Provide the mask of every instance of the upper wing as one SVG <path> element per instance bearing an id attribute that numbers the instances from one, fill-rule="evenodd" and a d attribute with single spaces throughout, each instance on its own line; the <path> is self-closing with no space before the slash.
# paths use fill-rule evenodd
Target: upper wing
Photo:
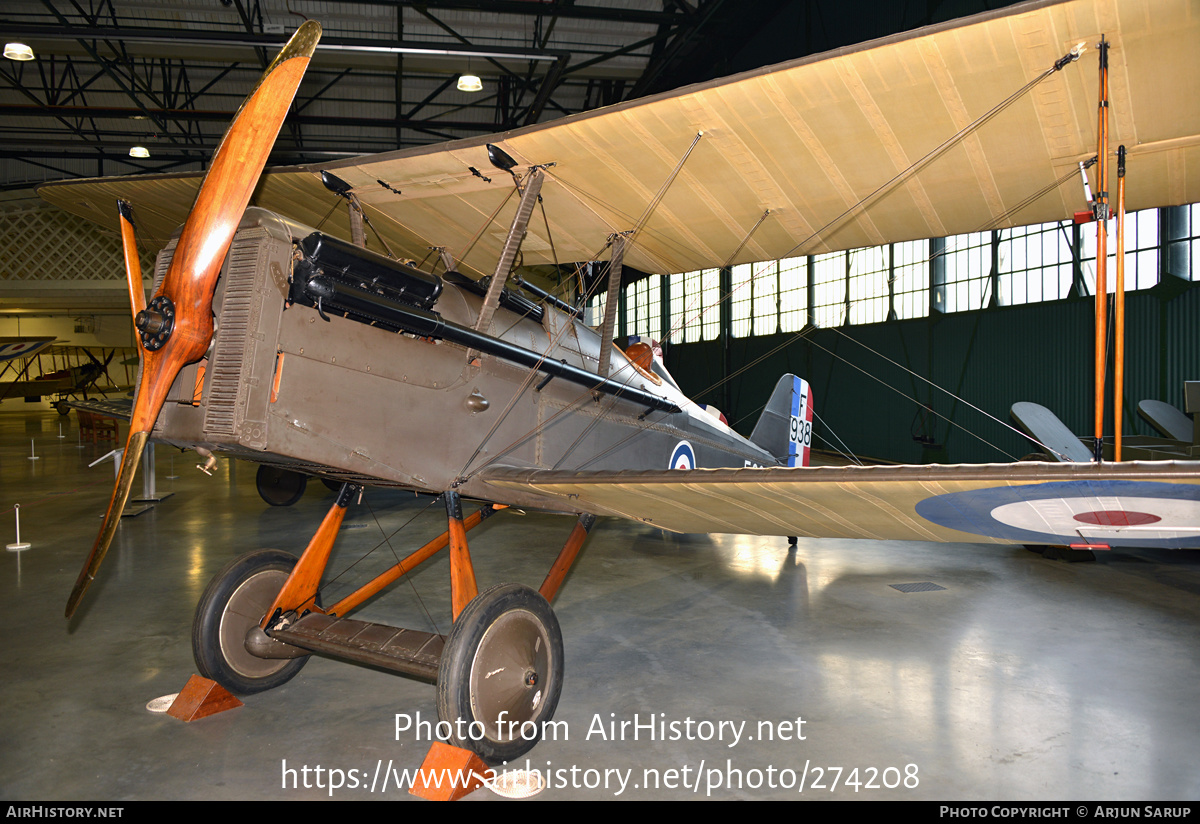
<path id="1" fill-rule="evenodd" d="M 1063 219 L 1084 206 L 1079 183 L 1049 193 L 1012 215 L 1009 211 L 1096 153 L 1097 44 L 1102 34 L 1110 41 L 1111 142 L 1128 146 L 1127 206 L 1136 209 L 1200 201 L 1200 148 L 1200 18 L 1193 0 L 1073 0 L 1029 3 L 499 135 L 308 167 L 276 170 L 264 178 L 255 203 L 313 225 L 325 218 L 335 200 L 319 183 L 318 169 L 327 168 L 352 185 L 374 223 L 396 253 L 422 260 L 431 246 L 446 246 L 467 270 L 490 273 L 503 240 L 508 216 L 483 229 L 513 188 L 507 175 L 488 165 L 485 143 L 495 143 L 524 164 L 554 163 L 542 192 L 550 231 L 537 215 L 522 249 L 525 263 L 594 259 L 611 233 L 633 229 L 698 133 L 704 134 L 627 254 L 625 263 L 647 271 L 673 272 L 832 250 Z M 164 241 L 185 216 L 200 177 L 186 175 L 50 184 L 39 190 L 47 200 L 93 220 L 114 226 L 113 197 L 133 201 L 143 237 Z M 980 130 L 872 206 L 813 238 L 815 233 L 1044 71 L 1081 41 L 1090 47 L 1081 60 L 1050 77 Z M 349 236 L 343 208 L 323 228 Z M 767 209 L 771 213 L 747 241 L 748 235 Z"/>
<path id="2" fill-rule="evenodd" d="M 1042 544 L 1096 543 L 1111 546 L 1200 548 L 1200 463 L 1175 461 L 1108 464 L 1027 463 L 962 466 L 895 466 L 582 472 L 488 468 L 481 475 L 503 500 L 505 491 L 534 492 L 562 502 L 564 508 L 633 519 L 674 531 L 875 539 Z"/>
<path id="3" fill-rule="evenodd" d="M 55 339 L 54 337 L 35 337 L 31 338 L 13 337 L 0 337 L 0 364 L 19 359 L 27 358 L 37 354 L 51 345 Z"/>
<path id="4" fill-rule="evenodd" d="M 12 369 L 14 376 L 20 375 L 23 367 L 20 361 L 34 356 L 50 347 L 55 339 L 54 337 L 0 337 L 0 378 Z M 35 380 L 27 379 L 0 382 L 0 400 L 10 397 L 35 397 L 60 391 L 60 387 L 70 383 L 67 381 Z"/>

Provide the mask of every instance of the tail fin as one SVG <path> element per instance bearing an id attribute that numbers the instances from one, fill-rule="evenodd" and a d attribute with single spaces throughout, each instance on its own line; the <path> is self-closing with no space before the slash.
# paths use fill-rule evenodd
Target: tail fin
<path id="1" fill-rule="evenodd" d="M 785 374 L 779 380 L 750 437 L 751 441 L 771 454 L 782 464 L 792 467 L 809 465 L 812 428 L 812 400 L 810 388 L 806 381 L 791 374 Z"/>

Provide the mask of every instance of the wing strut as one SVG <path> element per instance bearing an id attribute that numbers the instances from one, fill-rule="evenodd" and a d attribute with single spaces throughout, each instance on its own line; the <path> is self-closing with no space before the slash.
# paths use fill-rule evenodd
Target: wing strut
<path id="1" fill-rule="evenodd" d="M 535 166 L 526 179 L 524 188 L 501 254 L 499 258 L 475 327 L 476 331 L 486 333 L 499 303 L 501 293 L 525 236 L 533 208 L 538 199 L 544 176 L 543 169 Z M 475 352 L 468 352 L 468 361 L 474 358 Z"/>
<path id="2" fill-rule="evenodd" d="M 1102 461 L 1104 416 L 1107 294 L 1106 264 L 1107 260 L 1107 221 L 1109 217 L 1108 176 L 1108 42 L 1102 37 L 1098 46 L 1099 52 L 1098 151 L 1096 207 L 1097 243 L 1095 299 L 1094 404 L 1094 460 L 1098 463 Z"/>
<path id="3" fill-rule="evenodd" d="M 627 233 L 618 233 L 610 237 L 612 251 L 608 279 L 605 308 L 600 335 L 600 354 L 597 372 L 603 377 L 608 377 L 610 369 L 611 347 L 619 304 L 619 295 L 623 265 L 623 260 L 627 239 Z"/>
<path id="4" fill-rule="evenodd" d="M 1125 171 L 1126 149 L 1122 144 L 1118 149 L 1118 169 L 1116 227 L 1116 284 L 1114 313 L 1114 431 L 1115 435 L 1113 460 L 1118 462 L 1122 460 L 1122 443 L 1125 324 L 1125 271 L 1124 266 L 1125 244 L 1124 240 L 1125 204 Z"/>

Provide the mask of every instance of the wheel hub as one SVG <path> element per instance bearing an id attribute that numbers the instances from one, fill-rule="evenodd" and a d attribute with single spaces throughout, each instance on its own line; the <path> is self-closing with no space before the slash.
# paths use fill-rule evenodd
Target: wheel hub
<path id="1" fill-rule="evenodd" d="M 219 632 L 220 644 L 230 667 L 238 674 L 250 678 L 260 678 L 274 673 L 287 664 L 287 660 L 259 658 L 246 649 L 247 634 L 252 627 L 256 627 L 287 579 L 287 573 L 279 570 L 266 570 L 247 579 L 234 593 L 225 612 L 220 619 Z"/>
<path id="2" fill-rule="evenodd" d="M 150 351 L 155 351 L 162 347 L 173 331 L 175 316 L 175 307 L 171 300 L 161 295 L 152 299 L 145 309 L 137 313 L 135 320 L 143 346 Z"/>
<path id="3" fill-rule="evenodd" d="M 471 691 L 475 717 L 481 721 L 488 737 L 502 742 L 519 738 L 528 730 L 526 725 L 537 717 L 542 695 L 539 673 L 550 670 L 549 639 L 544 628 L 534 615 L 523 610 L 514 610 L 503 615 L 488 629 L 480 643 L 471 671 Z"/>

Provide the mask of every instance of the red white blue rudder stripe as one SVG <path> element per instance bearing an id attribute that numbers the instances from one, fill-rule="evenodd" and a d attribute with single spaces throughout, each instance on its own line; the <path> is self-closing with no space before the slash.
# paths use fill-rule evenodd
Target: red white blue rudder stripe
<path id="1" fill-rule="evenodd" d="M 789 444 L 788 467 L 809 466 L 813 418 L 811 390 L 806 380 L 792 375 L 793 380 L 792 393 L 792 405 L 789 426 Z"/>

